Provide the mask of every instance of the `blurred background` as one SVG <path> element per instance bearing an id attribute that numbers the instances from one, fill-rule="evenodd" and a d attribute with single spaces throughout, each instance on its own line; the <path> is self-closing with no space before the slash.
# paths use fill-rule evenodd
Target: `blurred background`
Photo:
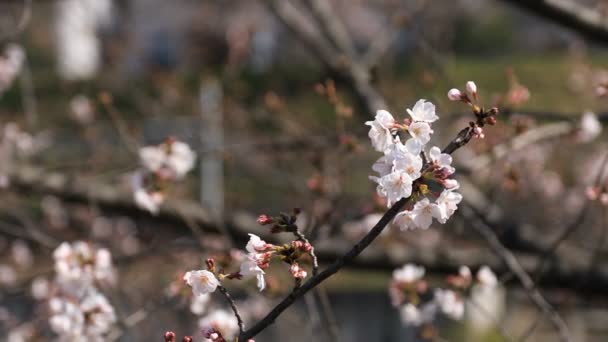
<path id="1" fill-rule="evenodd" d="M 4 0 L 0 2 L 0 47 L 5 53 L 16 43 L 25 52 L 20 72 L 14 78 L 0 66 L 0 196 L 0 335 L 11 341 L 44 341 L 57 339 L 48 325 L 47 294 L 34 294 L 35 285 L 53 281 L 53 251 L 61 241 L 83 240 L 110 249 L 117 270 L 116 285 L 101 288 L 115 308 L 118 324 L 103 340 L 158 341 L 167 329 L 203 340 L 196 321 L 204 314 L 192 312 L 179 284 L 184 271 L 201 268 L 207 256 L 229 256 L 232 249 L 244 249 L 248 233 L 256 233 L 273 242 L 283 241 L 255 223 L 256 215 L 302 208 L 300 220 L 318 251 L 321 265 L 327 265 L 369 231 L 386 209 L 368 178 L 378 154 L 371 148 L 364 123 L 383 107 L 401 119 L 420 97 L 435 103 L 440 120 L 434 126 L 433 145 L 444 146 L 471 120 L 468 107 L 447 100 L 447 90 L 475 80 L 483 106 L 500 108 L 497 125 L 486 129 L 485 137 L 454 153 L 454 163 L 469 216 L 457 214 L 446 224 L 423 231 L 388 230 L 353 263 L 285 313 L 255 341 L 416 341 L 430 338 L 402 324 L 387 292 L 392 270 L 408 262 L 425 266 L 430 284 L 441 283 L 462 264 L 475 269 L 487 264 L 497 273 L 501 285 L 489 296 L 487 308 L 468 308 L 463 321 L 439 319 L 437 341 L 556 341 L 555 329 L 529 298 L 529 293 L 471 225 L 480 219 L 516 257 L 568 325 L 573 341 L 605 341 L 608 337 L 606 210 L 604 173 L 607 151 L 606 137 L 582 118 L 603 123 L 608 119 L 606 52 L 608 3 L 600 0 L 509 1 L 505 0 L 334 0 L 330 1 L 214 0 Z M 197 167 L 183 180 L 172 187 L 157 216 L 140 209 L 132 199 L 131 174 L 139 168 L 138 148 L 163 142 L 169 136 L 188 143 L 197 152 Z M 228 286 L 246 314 L 248 326 L 262 317 L 292 287 L 279 267 L 268 275 L 269 290 L 259 293 L 251 283 L 239 282 Z M 210 308 L 226 306 L 222 298 L 215 298 Z"/>

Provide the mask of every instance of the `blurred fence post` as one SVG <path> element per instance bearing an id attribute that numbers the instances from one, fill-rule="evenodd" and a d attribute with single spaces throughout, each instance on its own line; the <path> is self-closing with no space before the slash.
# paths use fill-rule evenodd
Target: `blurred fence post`
<path id="1" fill-rule="evenodd" d="M 221 85 L 216 79 L 206 79 L 201 84 L 199 97 L 201 109 L 201 128 L 200 132 L 201 146 L 199 153 L 201 178 L 200 199 L 202 204 L 209 209 L 216 220 L 222 219 L 224 207 L 223 153 L 224 137 L 223 132 L 222 101 L 223 95 Z"/>

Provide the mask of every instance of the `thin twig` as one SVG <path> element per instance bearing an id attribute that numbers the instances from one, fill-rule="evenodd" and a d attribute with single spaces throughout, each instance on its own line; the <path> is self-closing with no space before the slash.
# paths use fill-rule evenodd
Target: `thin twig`
<path id="1" fill-rule="evenodd" d="M 494 251 L 503 261 L 512 273 L 516 276 L 530 298 L 541 310 L 555 327 L 559 334 L 561 341 L 565 342 L 572 341 L 568 327 L 561 317 L 544 297 L 535 285 L 532 279 L 523 268 L 513 253 L 502 244 L 496 235 L 483 219 L 483 215 L 477 212 L 472 208 L 466 205 L 461 205 L 460 211 L 464 218 L 468 220 L 473 228 L 482 236 Z"/>
<path id="2" fill-rule="evenodd" d="M 219 290 L 226 299 L 228 302 L 232 310 L 235 317 L 236 317 L 241 335 L 243 334 L 244 330 L 244 323 L 237 306 L 235 302 L 229 293 L 226 289 L 226 288 L 221 285 L 217 285 Z M 246 342 L 246 339 L 242 340 Z"/>
<path id="3" fill-rule="evenodd" d="M 312 269 L 313 276 L 317 274 L 318 272 L 318 266 L 319 268 L 318 261 L 317 256 L 316 256 L 314 247 L 305 236 L 303 233 L 301 233 L 297 228 L 293 233 L 299 240 L 311 246 L 310 252 L 309 253 L 312 258 L 313 262 Z"/>

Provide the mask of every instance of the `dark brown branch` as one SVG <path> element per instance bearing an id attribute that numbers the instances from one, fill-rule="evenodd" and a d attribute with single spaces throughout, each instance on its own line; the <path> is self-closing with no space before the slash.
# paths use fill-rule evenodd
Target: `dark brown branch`
<path id="1" fill-rule="evenodd" d="M 221 285 L 218 285 L 218 289 L 223 296 L 225 297 L 229 304 L 238 323 L 240 333 L 242 334 L 244 330 L 244 323 L 235 302 L 229 293 L 226 289 L 226 288 Z"/>
<path id="2" fill-rule="evenodd" d="M 608 22 L 605 15 L 596 9 L 590 8 L 572 0 L 501 0 L 507 3 L 517 6 L 545 19 L 549 20 L 557 24 L 570 29 L 578 33 L 589 40 L 604 44 L 608 44 Z"/>
<path id="3" fill-rule="evenodd" d="M 311 290 L 336 273 L 345 265 L 354 259 L 374 241 L 391 221 L 401 210 L 409 200 L 404 198 L 394 204 L 382 217 L 366 236 L 361 239 L 352 249 L 343 256 L 338 259 L 324 270 L 311 278 L 300 287 L 296 289 L 291 293 L 260 321 L 240 335 L 239 341 L 244 341 L 255 336 L 274 322 L 278 316 L 298 299 Z"/>
<path id="4" fill-rule="evenodd" d="M 261 320 L 248 330 L 240 334 L 239 341 L 245 341 L 253 337 L 265 329 L 275 321 L 281 314 L 285 310 L 293 304 L 298 299 L 336 273 L 344 266 L 352 261 L 376 239 L 402 209 L 410 199 L 408 198 L 402 198 L 389 208 L 375 226 L 356 244 L 344 255 L 340 257 L 324 270 L 311 278 L 301 286 L 296 288 Z M 444 150 L 451 154 L 471 140 L 473 132 L 471 128 L 467 127 L 460 132 L 457 136 Z"/>

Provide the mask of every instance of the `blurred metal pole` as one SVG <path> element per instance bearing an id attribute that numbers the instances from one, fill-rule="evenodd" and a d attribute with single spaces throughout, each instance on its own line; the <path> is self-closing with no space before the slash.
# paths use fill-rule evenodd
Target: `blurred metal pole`
<path id="1" fill-rule="evenodd" d="M 215 79 L 206 79 L 201 84 L 199 97 L 201 109 L 201 128 L 200 132 L 201 146 L 199 155 L 200 159 L 200 176 L 201 180 L 200 197 L 201 203 L 208 208 L 216 220 L 222 220 L 224 208 L 223 151 L 224 140 L 223 127 L 222 99 L 223 95 L 221 84 Z"/>

